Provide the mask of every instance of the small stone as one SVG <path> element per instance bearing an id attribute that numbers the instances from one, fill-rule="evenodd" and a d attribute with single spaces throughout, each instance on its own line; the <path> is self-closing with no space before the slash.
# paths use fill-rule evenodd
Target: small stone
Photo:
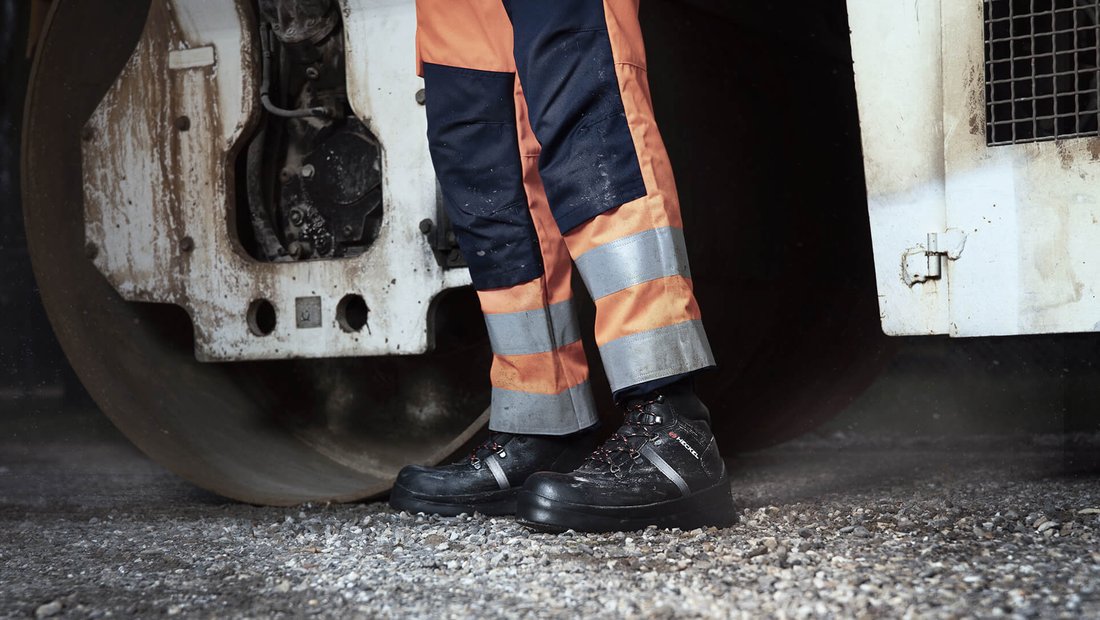
<path id="1" fill-rule="evenodd" d="M 764 555 L 768 553 L 768 549 L 763 546 L 758 546 L 753 549 L 747 552 L 744 556 L 745 559 L 749 559 Z"/>
<path id="2" fill-rule="evenodd" d="M 45 618 L 54 616 L 58 614 L 62 611 L 62 602 L 55 600 L 48 603 L 38 606 L 35 611 L 35 618 Z"/>

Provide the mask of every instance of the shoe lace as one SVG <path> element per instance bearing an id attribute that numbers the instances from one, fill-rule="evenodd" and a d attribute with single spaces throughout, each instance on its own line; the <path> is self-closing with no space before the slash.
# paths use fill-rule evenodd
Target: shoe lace
<path id="1" fill-rule="evenodd" d="M 491 454 L 497 454 L 503 458 L 506 454 L 504 446 L 512 436 L 506 433 L 498 433 L 494 432 L 483 442 L 472 450 L 468 457 L 470 464 L 476 468 L 480 469 L 482 459 Z"/>
<path id="2" fill-rule="evenodd" d="M 663 422 L 662 416 L 647 411 L 650 406 L 663 401 L 661 395 L 655 397 L 633 401 L 624 407 L 624 424 L 587 458 L 588 462 L 606 464 L 614 474 L 618 472 L 625 461 L 637 459 L 641 456 L 637 449 L 646 441 L 658 438 L 655 428 Z M 633 441 L 641 437 L 644 441 Z"/>

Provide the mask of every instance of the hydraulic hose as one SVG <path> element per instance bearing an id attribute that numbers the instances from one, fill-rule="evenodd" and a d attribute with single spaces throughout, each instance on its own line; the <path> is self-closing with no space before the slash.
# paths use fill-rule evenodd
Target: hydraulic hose
<path id="1" fill-rule="evenodd" d="M 270 97 L 272 48 L 270 24 L 264 23 L 261 28 L 260 38 L 262 53 L 262 79 L 260 91 L 260 99 L 265 109 L 273 115 L 286 118 L 295 118 L 314 117 L 327 118 L 331 116 L 329 110 L 323 107 L 316 107 L 296 109 L 287 109 L 279 107 L 272 102 Z"/>

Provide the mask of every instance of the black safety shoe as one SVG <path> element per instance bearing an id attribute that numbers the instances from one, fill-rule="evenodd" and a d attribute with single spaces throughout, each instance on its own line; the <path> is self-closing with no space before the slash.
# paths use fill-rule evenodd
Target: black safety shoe
<path id="1" fill-rule="evenodd" d="M 733 524 L 736 519 L 729 478 L 709 426 L 706 408 L 689 389 L 676 394 L 656 395 L 629 403 L 625 408 L 626 420 L 621 427 L 573 473 L 539 473 L 530 477 L 519 494 L 517 517 L 521 523 L 542 531 L 557 532 L 568 530 L 594 532 L 638 530 L 653 525 L 665 528 L 691 529 L 710 526 L 724 527 Z"/>
<path id="2" fill-rule="evenodd" d="M 494 433 L 467 457 L 453 464 L 435 467 L 412 465 L 404 467 L 400 472 L 391 493 L 389 503 L 394 509 L 448 516 L 477 512 L 487 515 L 515 514 L 517 492 L 529 475 L 539 471 L 569 471 L 581 464 L 594 445 L 593 432 L 583 431 L 571 435 L 559 437 Z"/>

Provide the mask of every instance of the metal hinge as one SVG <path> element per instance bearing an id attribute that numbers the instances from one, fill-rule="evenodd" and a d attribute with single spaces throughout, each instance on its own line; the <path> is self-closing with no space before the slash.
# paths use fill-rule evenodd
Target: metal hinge
<path id="1" fill-rule="evenodd" d="M 907 250 L 902 258 L 902 276 L 907 285 L 911 287 L 916 284 L 933 280 L 940 280 L 943 276 L 943 263 L 944 259 L 955 261 L 960 257 L 966 243 L 966 234 L 960 229 L 949 229 L 944 232 L 933 232 L 927 234 L 925 246 L 918 245 Z"/>

